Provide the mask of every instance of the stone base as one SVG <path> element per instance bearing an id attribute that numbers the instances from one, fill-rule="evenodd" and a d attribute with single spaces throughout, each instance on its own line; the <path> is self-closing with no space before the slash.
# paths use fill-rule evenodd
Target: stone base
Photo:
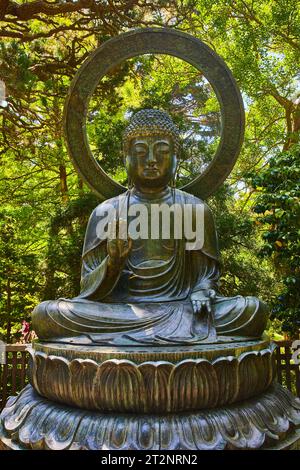
<path id="1" fill-rule="evenodd" d="M 0 436 L 4 447 L 12 449 L 69 450 L 87 449 L 92 450 L 213 450 L 236 449 L 293 449 L 300 448 L 300 400 L 295 398 L 289 391 L 274 383 L 268 390 L 259 396 L 234 405 L 208 410 L 170 414 L 132 414 L 102 413 L 95 411 L 88 411 L 52 402 L 38 395 L 29 384 L 17 397 L 10 398 L 0 417 Z"/>

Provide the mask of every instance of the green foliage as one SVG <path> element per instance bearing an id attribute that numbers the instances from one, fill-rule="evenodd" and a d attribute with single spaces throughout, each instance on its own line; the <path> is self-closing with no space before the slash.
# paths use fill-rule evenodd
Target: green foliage
<path id="1" fill-rule="evenodd" d="M 222 264 L 220 284 L 220 290 L 222 294 L 226 296 L 239 295 L 254 295 L 262 298 L 268 303 L 272 301 L 278 289 L 278 285 L 272 266 L 268 259 L 262 261 L 258 256 L 259 248 L 259 235 L 251 213 L 247 211 L 240 211 L 234 197 L 234 190 L 225 184 L 215 195 L 210 202 L 210 206 L 213 210 L 216 219 L 220 250 L 222 255 Z M 273 285 L 273 290 L 270 290 L 270 285 Z"/>
<path id="2" fill-rule="evenodd" d="M 88 193 L 72 201 L 66 206 L 58 209 L 56 214 L 50 220 L 48 249 L 46 257 L 47 261 L 44 274 L 45 278 L 45 283 L 43 291 L 43 298 L 48 299 L 59 297 L 63 297 L 72 298 L 79 294 L 82 246 L 86 227 L 89 216 L 92 211 L 100 202 L 94 195 Z"/>
<path id="3" fill-rule="evenodd" d="M 107 77 L 98 89 L 91 101 L 87 128 L 90 142 L 95 158 L 100 162 L 106 172 L 123 184 L 127 182 L 125 172 L 120 170 L 123 165 L 123 158 L 121 136 L 123 130 L 128 122 L 128 118 L 132 113 L 145 108 L 158 108 L 163 109 L 170 113 L 183 135 L 179 171 L 180 185 L 187 183 L 201 172 L 212 159 L 219 142 L 220 130 L 220 113 L 218 101 L 210 85 L 200 72 L 190 65 L 174 57 L 163 55 L 140 56 L 125 63 L 126 67 L 121 67 L 111 76 Z M 106 89 L 110 90 L 109 94 L 104 93 Z"/>
<path id="4" fill-rule="evenodd" d="M 257 198 L 254 210 L 259 216 L 258 221 L 265 229 L 262 236 L 264 243 L 261 249 L 261 255 L 268 258 L 272 258 L 275 265 L 283 276 L 283 289 L 279 294 L 273 307 L 273 315 L 281 320 L 283 329 L 294 333 L 298 331 L 300 323 L 300 204 L 300 145 L 295 145 L 288 151 L 283 152 L 271 158 L 267 168 L 251 178 L 253 187 L 260 190 L 260 194 Z"/>
<path id="5" fill-rule="evenodd" d="M 26 223 L 27 215 L 23 209 L 15 211 L 2 210 L 0 214 L 0 258 L 5 261 L 0 264 L 0 288 L 1 294 L 0 303 L 1 327 L 0 331 L 7 342 L 11 341 L 11 333 L 18 334 L 18 327 L 14 328 L 15 322 L 25 319 L 29 319 L 31 311 L 38 299 L 36 295 L 36 286 L 39 282 L 38 261 L 37 256 L 30 250 L 30 243 L 28 239 L 26 244 Z"/>

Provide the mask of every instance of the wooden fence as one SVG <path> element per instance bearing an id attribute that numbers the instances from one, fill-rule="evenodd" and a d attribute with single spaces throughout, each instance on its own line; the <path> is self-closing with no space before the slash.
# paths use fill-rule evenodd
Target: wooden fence
<path id="1" fill-rule="evenodd" d="M 5 364 L 0 364 L 0 410 L 4 407 L 8 397 L 11 395 L 15 395 L 24 387 L 27 382 L 28 353 L 26 350 L 26 345 L 6 345 L 6 360 Z"/>
<path id="2" fill-rule="evenodd" d="M 17 393 L 23 388 L 28 381 L 27 377 L 28 357 L 28 352 L 26 352 L 26 345 L 6 345 L 6 364 L 0 364 L 0 410 L 4 407 L 8 397 Z M 292 348 L 291 350 L 292 341 L 276 341 L 277 347 L 275 354 L 278 381 L 300 398 L 300 366 L 293 363 L 292 358 Z"/>
<path id="3" fill-rule="evenodd" d="M 277 378 L 279 383 L 280 383 L 290 390 L 296 396 L 300 397 L 300 365 L 295 364 L 292 360 L 292 341 L 276 341 L 277 347 L 275 352 L 275 356 L 277 371 Z"/>

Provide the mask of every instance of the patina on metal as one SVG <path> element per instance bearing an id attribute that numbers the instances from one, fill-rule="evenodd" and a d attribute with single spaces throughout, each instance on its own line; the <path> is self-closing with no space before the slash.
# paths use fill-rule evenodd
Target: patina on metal
<path id="1" fill-rule="evenodd" d="M 75 346 L 67 348 L 51 343 L 37 343 L 31 351 L 31 383 L 39 394 L 53 401 L 92 410 L 137 413 L 165 413 L 213 408 L 231 404 L 256 396 L 268 389 L 275 377 L 275 368 L 273 358 L 274 345 L 265 340 L 239 343 L 224 343 L 220 349 L 217 344 L 208 352 L 204 345 L 175 352 L 165 347 L 155 352 L 149 348 L 143 351 L 136 348 L 127 348 L 120 359 L 121 351 L 91 347 L 88 352 Z"/>
<path id="2" fill-rule="evenodd" d="M 266 392 L 243 402 L 227 407 L 195 411 L 191 413 L 170 413 L 162 415 L 153 414 L 109 413 L 94 412 L 55 403 L 42 397 L 29 385 L 22 391 L 18 397 L 10 398 L 5 409 L 2 413 L 2 444 L 10 449 L 59 450 L 145 450 L 149 451 L 166 450 L 231 450 L 254 449 L 300 449 L 300 401 L 278 384 L 274 384 Z"/>
<path id="3" fill-rule="evenodd" d="M 83 345 L 93 344 L 117 346 L 157 345 L 190 345 L 204 342 L 211 343 L 218 341 L 218 336 L 260 337 L 264 330 L 268 317 L 268 307 L 255 297 L 224 297 L 218 293 L 218 282 L 220 274 L 220 265 L 217 238 L 213 216 L 208 205 L 196 197 L 173 187 L 171 183 L 175 176 L 178 150 L 178 130 L 166 113 L 159 110 L 141 110 L 133 116 L 124 135 L 124 147 L 127 172 L 133 187 L 123 195 L 110 199 L 109 204 L 116 209 L 112 214 L 110 224 L 117 224 L 116 238 L 111 239 L 99 235 L 99 214 L 105 213 L 106 202 L 99 205 L 93 212 L 88 223 L 83 251 L 82 266 L 81 293 L 75 298 L 44 302 L 36 307 L 33 313 L 33 327 L 40 339 Z M 124 207 L 127 220 L 131 206 L 138 205 L 146 209 L 149 216 L 154 205 L 159 206 L 163 205 L 170 207 L 178 206 L 184 212 L 186 206 L 192 207 L 194 218 L 197 206 L 203 207 L 204 240 L 201 248 L 189 250 L 183 227 L 181 238 L 175 240 L 171 226 L 168 240 L 160 230 L 159 238 L 136 239 L 120 238 L 120 226 Z"/>
<path id="4" fill-rule="evenodd" d="M 33 313 L 33 325 L 40 339 L 31 350 L 31 383 L 16 397 L 10 399 L 0 416 L 0 438 L 4 449 L 148 449 L 209 449 L 300 448 L 300 401 L 276 382 L 274 371 L 274 346 L 262 335 L 268 316 L 268 307 L 256 297 L 223 297 L 218 291 L 220 264 L 214 219 L 208 205 L 196 196 L 209 196 L 224 180 L 235 162 L 243 132 L 243 113 L 239 93 L 229 71 L 220 58 L 201 42 L 176 30 L 146 30 L 127 33 L 106 43 L 91 56 L 76 76 L 66 105 L 66 127 L 70 152 L 80 172 L 98 193 L 107 197 L 125 190 L 107 177 L 93 159 L 88 147 L 84 127 L 88 98 L 103 74 L 123 59 L 145 52 L 165 52 L 184 58 L 201 69 L 214 86 L 221 104 L 223 119 L 223 134 L 220 146 L 210 168 L 187 188 L 190 193 L 174 188 L 179 143 L 177 130 L 170 117 L 162 110 L 143 110 L 135 114 L 124 135 L 124 155 L 130 186 L 121 196 L 110 199 L 110 204 L 116 209 L 110 223 L 116 222 L 117 230 L 113 238 L 100 237 L 97 228 L 99 211 L 105 202 L 93 211 L 88 224 L 83 248 L 81 289 L 77 298 L 46 301 L 37 306 Z M 135 239 L 121 237 L 123 223 L 121 207 L 127 210 L 137 202 L 149 209 L 156 203 L 183 207 L 189 203 L 195 213 L 198 206 L 203 208 L 204 237 L 202 246 L 188 251 L 185 238 L 166 237 Z"/>
<path id="5" fill-rule="evenodd" d="M 213 160 L 204 172 L 182 189 L 203 199 L 213 194 L 224 181 L 231 171 L 238 156 L 244 135 L 244 109 L 240 93 L 231 72 L 222 59 L 211 48 L 201 41 L 183 32 L 166 28 L 145 28 L 138 30 L 134 30 L 111 39 L 100 46 L 84 63 L 77 72 L 71 85 L 65 108 L 65 131 L 69 152 L 76 169 L 84 180 L 103 200 L 125 192 L 126 188 L 116 182 L 107 175 L 93 157 L 88 142 L 85 125 L 89 101 L 102 77 L 125 60 L 140 55 L 152 53 L 165 54 L 177 57 L 189 63 L 202 72 L 213 88 L 220 104 L 222 127 L 220 143 Z"/>
<path id="6" fill-rule="evenodd" d="M 161 135 L 171 137 L 174 147 L 175 152 L 177 155 L 180 148 L 180 133 L 178 128 L 167 113 L 156 109 L 144 109 L 134 115 L 123 134 L 123 148 L 125 155 L 130 151 L 130 144 L 132 139 L 141 137 L 141 135 L 146 136 L 154 136 Z"/>

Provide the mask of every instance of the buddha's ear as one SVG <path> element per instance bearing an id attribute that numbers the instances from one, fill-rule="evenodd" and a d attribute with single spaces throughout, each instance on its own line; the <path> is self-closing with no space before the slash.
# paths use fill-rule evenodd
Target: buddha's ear
<path id="1" fill-rule="evenodd" d="M 174 167 L 173 168 L 173 175 L 172 179 L 170 183 L 171 187 L 175 188 L 176 187 L 176 183 L 177 179 L 178 171 L 179 162 L 175 153 L 173 156 L 175 163 Z"/>
<path id="2" fill-rule="evenodd" d="M 174 165 L 174 174 L 176 175 L 178 170 L 179 164 L 179 157 L 178 159 L 177 153 L 174 153 L 173 157 Z"/>
<path id="3" fill-rule="evenodd" d="M 133 181 L 131 175 L 130 158 L 128 154 L 124 154 L 124 155 L 123 159 L 125 168 L 127 173 L 128 185 L 128 189 L 131 189 L 133 185 Z"/>
<path id="4" fill-rule="evenodd" d="M 123 158 L 125 168 L 127 172 L 127 174 L 130 170 L 130 158 L 128 154 L 126 153 Z"/>
<path id="5" fill-rule="evenodd" d="M 128 172 L 129 168 L 129 151 L 128 144 L 126 145 L 124 141 L 122 147 L 123 159 L 124 165 L 127 172 Z"/>

